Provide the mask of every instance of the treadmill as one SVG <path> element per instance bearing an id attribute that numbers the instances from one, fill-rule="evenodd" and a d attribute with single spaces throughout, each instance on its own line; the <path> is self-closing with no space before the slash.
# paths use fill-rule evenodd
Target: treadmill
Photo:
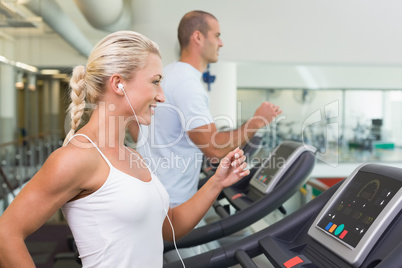
<path id="1" fill-rule="evenodd" d="M 267 156 L 253 176 L 247 183 L 241 182 L 224 189 L 221 195 L 236 209 L 236 213 L 231 214 L 227 207 L 217 200 L 214 205 L 216 213 L 220 216 L 219 220 L 194 229 L 194 230 L 176 242 L 178 248 L 185 248 L 192 247 L 210 242 L 230 235 L 247 227 L 266 216 L 270 213 L 277 209 L 298 191 L 305 183 L 315 164 L 315 151 L 310 147 L 305 146 L 303 143 L 291 141 L 285 141 L 278 146 L 274 151 Z M 164 247 L 165 253 L 175 248 L 173 242 L 165 242 Z"/>
<path id="2" fill-rule="evenodd" d="M 354 267 L 377 268 L 402 267 L 402 169 L 394 167 L 376 164 L 365 164 L 358 167 L 344 180 L 335 185 L 292 214 L 270 226 L 250 236 L 226 246 L 185 259 L 184 262 L 187 267 L 226 267 L 238 264 L 247 268 L 257 268 L 256 264 L 252 258 L 261 255 L 265 256 L 274 267 L 283 267 L 287 268 L 300 267 L 356 268 Z M 166 267 L 182 267 L 180 263 L 169 263 Z"/>

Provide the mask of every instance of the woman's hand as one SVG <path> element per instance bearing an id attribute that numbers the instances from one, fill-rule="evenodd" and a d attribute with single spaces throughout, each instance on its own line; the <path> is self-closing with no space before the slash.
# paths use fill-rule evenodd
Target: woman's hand
<path id="1" fill-rule="evenodd" d="M 244 170 L 246 167 L 244 152 L 238 148 L 230 152 L 222 159 L 218 168 L 214 175 L 201 187 L 194 196 L 184 203 L 169 210 L 169 217 L 172 221 L 174 227 L 176 240 L 177 239 L 183 236 L 193 229 L 206 213 L 223 189 L 237 182 L 246 175 L 250 174 L 250 170 Z M 163 228 L 163 235 L 165 240 L 172 241 L 173 234 L 171 230 L 168 220 L 165 220 Z"/>
<path id="2" fill-rule="evenodd" d="M 237 182 L 242 178 L 250 174 L 250 170 L 245 170 L 247 163 L 245 162 L 246 158 L 243 151 L 238 148 L 228 153 L 223 159 L 222 159 L 218 168 L 214 176 L 216 181 L 222 188 L 222 189 L 227 187 Z"/>

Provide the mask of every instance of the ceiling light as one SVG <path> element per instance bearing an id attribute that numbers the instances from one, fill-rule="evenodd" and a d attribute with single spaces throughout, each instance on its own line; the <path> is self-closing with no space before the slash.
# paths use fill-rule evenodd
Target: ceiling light
<path id="1" fill-rule="evenodd" d="M 23 72 L 19 70 L 18 72 L 17 70 L 16 80 L 15 87 L 20 90 L 24 89 L 23 76 Z"/>
<path id="2" fill-rule="evenodd" d="M 55 75 L 60 73 L 60 71 L 56 69 L 44 69 L 40 71 L 40 74 L 47 75 Z"/>
<path id="3" fill-rule="evenodd" d="M 39 70 L 35 67 L 24 63 L 18 62 L 16 62 L 15 65 L 16 66 L 23 69 L 28 71 L 30 72 L 37 73 L 38 71 Z"/>
<path id="4" fill-rule="evenodd" d="M 29 73 L 28 76 L 28 89 L 32 91 L 35 91 L 36 89 L 36 75 L 32 73 Z"/>

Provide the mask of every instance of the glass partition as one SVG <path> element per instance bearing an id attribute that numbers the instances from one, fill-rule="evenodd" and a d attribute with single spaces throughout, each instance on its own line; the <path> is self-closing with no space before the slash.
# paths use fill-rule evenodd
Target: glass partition
<path id="1" fill-rule="evenodd" d="M 339 162 L 394 162 L 402 160 L 402 126 L 400 117 L 402 113 L 402 91 L 397 90 L 333 89 L 304 89 L 238 88 L 237 96 L 240 119 L 243 123 L 254 114 L 256 108 L 264 101 L 269 101 L 280 106 L 283 112 L 270 126 L 263 130 L 268 139 L 267 146 L 274 147 L 284 140 L 297 140 L 316 147 L 322 155 L 330 151 L 336 150 Z"/>

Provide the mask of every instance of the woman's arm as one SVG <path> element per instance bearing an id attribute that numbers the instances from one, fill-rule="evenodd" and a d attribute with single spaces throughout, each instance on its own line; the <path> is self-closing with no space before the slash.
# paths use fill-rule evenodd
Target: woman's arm
<path id="1" fill-rule="evenodd" d="M 0 218 L 0 267 L 35 267 L 24 241 L 26 237 L 35 231 L 41 226 L 64 204 L 76 196 L 80 191 L 81 185 L 78 174 L 86 161 L 81 156 L 72 150 L 66 149 L 64 147 L 54 152 L 48 159 L 43 166 L 32 179 L 28 182 L 6 210 Z"/>
<path id="2" fill-rule="evenodd" d="M 177 239 L 185 235 L 193 229 L 207 212 L 223 189 L 235 183 L 245 176 L 249 174 L 250 170 L 244 170 L 246 166 L 245 157 L 242 150 L 237 149 L 227 154 L 222 160 L 216 172 L 192 198 L 186 202 L 174 208 L 169 210 L 168 214 L 175 231 L 175 237 Z M 173 237 L 171 227 L 167 219 L 165 220 L 163 228 L 164 240 L 172 241 Z"/>

